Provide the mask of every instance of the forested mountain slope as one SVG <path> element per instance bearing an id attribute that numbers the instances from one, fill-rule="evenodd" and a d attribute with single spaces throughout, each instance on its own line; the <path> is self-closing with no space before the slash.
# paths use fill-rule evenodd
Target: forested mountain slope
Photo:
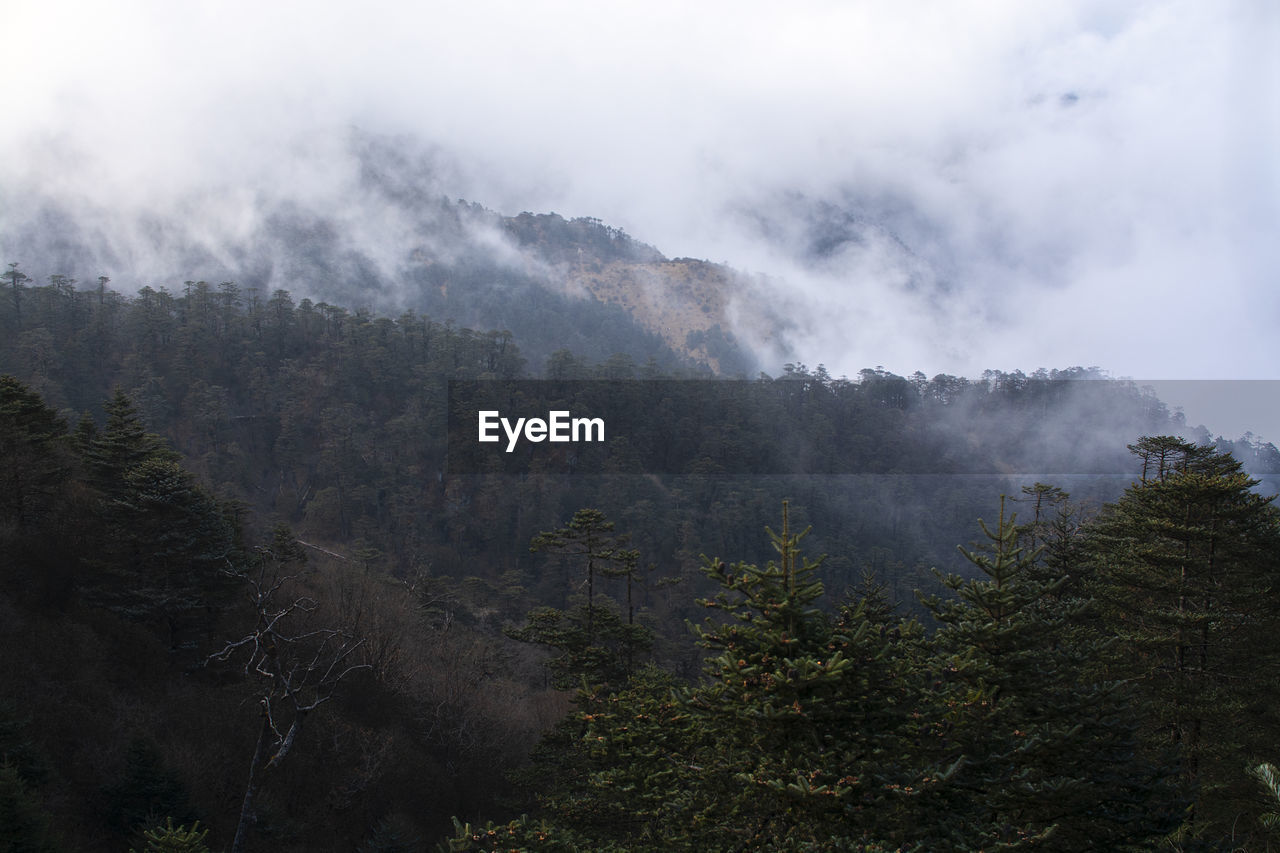
<path id="1" fill-rule="evenodd" d="M 868 368 L 851 379 L 791 362 L 775 378 L 762 373 L 731 328 L 765 341 L 786 327 L 765 311 L 742 320 L 752 283 L 721 264 L 671 258 L 598 221 L 529 213 L 507 217 L 435 194 L 430 170 L 369 143 L 353 211 L 391 211 L 373 224 L 268 198 L 251 205 L 259 227 L 209 235 L 171 223 L 130 223 L 157 247 L 147 259 L 55 205 L 36 208 L 17 235 L 35 261 L 10 264 L 0 284 L 1 640 L 6 667 L 0 681 L 0 818 L 33 849 L 125 850 L 167 817 L 208 826 L 212 845 L 289 850 L 413 850 L 448 835 L 452 816 L 473 820 L 533 809 L 540 818 L 502 830 L 586 849 L 826 846 L 847 824 L 871 850 L 1077 839 L 1099 833 L 1139 847 L 1178 824 L 1170 810 L 1201 802 L 1200 833 L 1217 833 L 1230 813 L 1254 827 L 1253 784 L 1235 765 L 1272 758 L 1259 750 L 1273 728 L 1238 724 L 1266 700 L 1230 692 L 1240 673 L 1275 662 L 1238 644 L 1182 706 L 1140 661 L 1170 648 L 1160 632 L 1134 633 L 1118 658 L 1098 639 L 1139 606 L 1171 607 L 1167 588 L 1151 582 L 1142 538 L 1169 521 L 1105 510 L 1157 464 L 1127 448 L 1143 435 L 1168 437 L 1156 468 L 1184 459 L 1176 507 L 1226 501 L 1243 538 L 1239 605 L 1270 600 L 1264 554 L 1275 519 L 1258 493 L 1274 486 L 1280 454 L 1267 443 L 1210 441 L 1147 390 L 1087 368 L 908 377 Z M 458 472 L 447 460 L 449 380 L 602 380 L 630 415 L 597 475 L 549 465 L 515 474 Z M 1018 575 L 1018 671 L 971 653 L 986 629 L 933 593 L 975 597 L 1001 572 Z M 680 380 L 685 401 L 733 375 L 751 376 L 710 415 L 694 406 L 645 407 L 645 380 Z M 706 626 L 700 648 L 687 634 L 709 609 L 782 621 L 735 639 Z M 676 769 L 686 799 L 669 799 L 661 754 L 632 752 L 640 742 L 716 764 L 719 775 Z M 828 559 L 809 566 L 787 530 L 772 540 L 782 563 L 765 570 L 771 540 L 760 532 L 786 500 L 793 530 L 813 525 L 805 546 Z M 1224 625 L 1212 565 L 1195 607 L 1171 599 L 1182 626 Z M 1006 494 L 1024 522 L 987 525 L 998 560 L 959 551 Z M 975 710 L 970 694 L 998 676 L 1026 694 L 1016 707 Z M 1069 798 L 1076 822 L 1053 829 L 1054 773 L 1085 779 Z M 1113 782 L 1146 809 L 1084 820 Z M 1100 671 L 1122 671 L 1166 707 L 1149 713 Z M 853 702 L 877 722 L 862 732 L 824 730 L 820 720 L 850 715 Z M 788 732 L 831 739 L 846 768 L 810 754 Z M 1074 657 L 1055 677 L 1037 680 L 1059 651 L 1036 643 L 1057 631 Z M 1067 762 L 1059 765 L 1018 741 L 1031 724 Z M 733 701 L 782 728 L 726 725 Z M 1023 771 L 1042 774 L 1035 795 L 1020 800 L 1007 781 Z M 1079 756 L 1101 749 L 1131 756 L 1092 773 Z M 770 791 L 760 812 L 727 779 Z M 1193 769 L 1163 755 L 1170 725 Z M 642 792 L 635 804 L 611 798 L 615 782 Z M 584 733 L 609 743 L 607 755 L 580 749 Z M 680 464 L 645 468 L 655 445 Z M 866 750 L 909 755 L 898 763 L 865 759 Z M 1187 549 L 1203 531 L 1183 513 Z M 1080 738 L 1070 713 L 1101 727 Z M 1027 709 L 1076 709 L 1048 721 Z M 1226 453 L 1269 482 L 1248 481 Z M 743 461 L 775 464 L 747 476 Z M 751 819 L 733 827 L 726 806 Z M 920 810 L 899 797 L 920 790 Z"/>
<path id="2" fill-rule="evenodd" d="M 901 612 L 944 613 L 913 589 L 941 589 L 929 566 L 953 567 L 979 583 L 987 565 L 955 554 L 1003 492 L 1020 497 L 1056 560 L 1080 560 L 1080 535 L 1096 509 L 1146 469 L 1124 449 L 1139 436 L 1182 428 L 1152 394 L 1081 369 L 927 379 L 866 369 L 853 381 L 799 365 L 751 382 L 763 411 L 737 410 L 692 429 L 662 412 L 639 413 L 633 430 L 697 440 L 688 470 L 653 475 L 626 467 L 592 478 L 556 471 L 463 475 L 445 469 L 448 379 L 607 378 L 624 397 L 639 379 L 675 376 L 715 383 L 703 370 L 638 363 L 623 352 L 596 361 L 562 348 L 532 367 L 511 331 L 478 331 L 410 311 L 393 316 L 198 280 L 121 295 L 104 280 L 89 288 L 58 274 L 31 279 L 12 266 L 0 302 L 4 388 L 4 635 L 8 705 L 3 711 L 7 796 L 31 838 L 62 839 L 81 849 L 119 849 L 161 816 L 204 821 L 224 846 L 242 830 L 281 849 L 345 849 L 403 838 L 441 838 L 450 818 L 498 814 L 512 789 L 502 779 L 566 708 L 565 678 L 604 678 L 639 714 L 667 688 L 616 682 L 650 660 L 667 669 L 655 684 L 696 680 L 701 656 L 682 626 L 705 613 L 698 596 L 722 586 L 748 592 L 718 569 L 706 575 L 702 553 L 762 562 L 761 526 L 790 497 L 792 524 L 814 524 L 813 545 L 832 556 L 812 573 L 831 594 L 861 588 L 869 570 Z M 771 428 L 853 474 L 733 476 L 715 473 L 725 461 L 778 440 Z M 530 544 L 574 541 L 565 523 L 596 506 L 607 552 L 636 554 L 586 577 L 574 548 L 530 551 Z M 810 612 L 808 591 L 795 603 L 817 642 L 862 643 L 860 630 L 828 640 L 829 621 L 868 618 L 831 601 Z M 585 718 L 573 717 L 544 744 L 571 775 L 586 772 L 560 740 Z M 522 792 L 587 833 L 552 788 Z M 1164 791 L 1161 773 L 1136 764 L 1127 784 Z M 1063 475 L 1068 490 L 1022 489 L 1043 473 Z M 919 765 L 882 769 L 884 785 L 905 785 Z M 1253 464 L 1275 464 L 1272 446 L 1239 446 Z M 831 815 L 822 808 L 804 823 L 816 844 Z M 724 731 L 726 757 L 758 749 Z M 930 808 L 973 810 L 941 789 Z M 945 697 L 904 672 L 903 690 Z M 1221 774 L 1218 746 L 1204 746 L 1203 760 Z M 553 680 L 542 672 L 536 647 L 551 655 Z M 930 759 L 939 762 L 958 746 L 938 743 Z M 1155 817 L 1122 837 L 1163 827 Z M 1116 731 L 1122 740 L 1143 729 L 1134 721 Z"/>
<path id="3" fill-rule="evenodd" d="M 127 392 L 148 428 L 168 437 L 209 487 L 252 506 L 256 517 L 286 522 L 307 535 L 332 543 L 363 541 L 396 573 L 486 555 L 486 573 L 528 567 L 519 545 L 584 505 L 598 505 L 634 528 L 651 559 L 682 559 L 692 573 L 697 553 L 754 539 L 755 520 L 787 492 L 799 498 L 835 553 L 848 556 L 848 578 L 873 554 L 907 563 L 945 561 L 983 502 L 1003 487 L 994 477 L 1113 475 L 1079 481 L 1079 498 L 1114 496 L 1132 466 L 1123 448 L 1137 436 L 1182 428 L 1157 399 L 1128 383 L 1087 381 L 1097 374 L 1078 369 L 1022 374 L 989 373 L 981 379 L 904 377 L 867 369 L 854 382 L 794 365 L 770 383 L 787 392 L 774 398 L 771 430 L 795 407 L 790 440 L 810 443 L 813 456 L 839 457 L 805 470 L 859 472 L 859 477 L 733 479 L 661 478 L 615 487 L 597 479 L 552 478 L 513 489 L 495 479 L 444 476 L 446 381 L 536 375 L 621 380 L 681 376 L 619 353 L 596 363 L 564 349 L 541 364 L 529 365 L 518 338 L 506 331 L 476 331 L 407 310 L 394 318 L 275 293 L 246 293 L 236 285 L 190 282 L 175 290 L 145 288 L 133 297 L 54 276 L 48 284 L 12 282 L 0 318 L 11 332 L 0 352 L 0 368 L 22 378 L 73 424 L 84 414 L 100 422 L 102 403 L 117 386 Z M 766 447 L 770 437 L 740 432 L 754 412 L 726 413 L 720 423 L 700 426 L 689 472 L 701 455 L 709 461 Z M 675 436 L 675 426 L 643 412 L 629 429 L 645 436 Z M 1274 464 L 1274 449 L 1241 446 L 1255 471 Z"/>
<path id="4" fill-rule="evenodd" d="M 6 206 L 0 217 L 0 249 L 10 257 L 89 284 L 106 274 L 126 293 L 165 286 L 174 292 L 183 280 L 234 281 L 246 299 L 266 300 L 279 288 L 318 301 L 394 315 L 409 309 L 464 326 L 510 330 L 536 364 L 561 347 L 597 362 L 617 352 L 669 368 L 688 359 L 726 374 L 753 375 L 758 366 L 751 343 L 734 335 L 740 321 L 753 339 L 774 342 L 785 325 L 778 315 L 761 315 L 756 281 L 723 265 L 688 259 L 668 260 L 657 250 L 597 220 L 528 213 L 510 216 L 446 195 L 448 164 L 407 142 L 352 132 L 340 157 L 324 166 L 344 188 L 339 196 L 279 195 L 213 186 L 176 203 L 179 209 L 98 208 L 83 198 L 68 200 L 42 187 L 6 186 Z"/>

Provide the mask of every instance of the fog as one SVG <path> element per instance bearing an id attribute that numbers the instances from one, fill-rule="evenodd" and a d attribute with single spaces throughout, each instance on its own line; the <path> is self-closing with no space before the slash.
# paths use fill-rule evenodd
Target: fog
<path id="1" fill-rule="evenodd" d="M 797 324 L 787 355 L 849 375 L 866 366 L 975 375 L 984 370 L 1096 364 L 1118 375 L 1163 379 L 1276 379 L 1280 355 L 1277 227 L 1280 223 L 1280 10 L 1267 0 L 1227 2 L 981 2 L 621 3 L 330 4 L 10 2 L 5 4 L 6 119 L 0 132 L 0 222 L 12 223 L 35 193 L 60 199 L 114 244 L 113 261 L 144 275 L 150 238 L 129 223 L 139 215 L 219 238 L 253 233 L 263 197 L 356 214 L 337 218 L 349 241 L 395 246 L 407 224 L 373 217 L 352 198 L 351 129 L 430 153 L 435 191 L 513 215 L 523 210 L 598 217 L 671 256 L 702 257 L 768 278 Z M 42 272 L 42 261 L 5 239 L 5 259 Z M 89 281 L 103 271 L 121 283 L 129 269 L 67 271 Z"/>

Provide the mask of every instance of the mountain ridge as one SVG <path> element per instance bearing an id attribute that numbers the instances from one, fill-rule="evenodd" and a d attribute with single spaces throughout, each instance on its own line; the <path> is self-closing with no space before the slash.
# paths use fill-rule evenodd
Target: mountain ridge
<path id="1" fill-rule="evenodd" d="M 109 207 L 59 196 L 39 184 L 7 188 L 7 213 L 0 216 L 0 246 L 9 262 L 84 281 L 104 274 L 124 290 L 164 286 L 177 291 L 192 276 L 215 283 L 226 279 L 265 296 L 282 289 L 298 297 L 395 313 L 410 309 L 473 328 L 507 328 L 519 337 L 535 366 L 561 348 L 600 360 L 621 352 L 639 363 L 690 364 L 723 375 L 755 375 L 766 348 L 783 349 L 786 323 L 766 310 L 761 281 L 722 264 L 688 258 L 669 259 L 655 248 L 596 218 L 525 212 L 510 216 L 443 192 L 450 168 L 431 152 L 415 151 L 407 142 L 356 135 L 347 146 L 349 182 L 342 190 L 308 197 L 301 186 L 282 192 L 231 186 L 212 188 L 168 204 Z"/>

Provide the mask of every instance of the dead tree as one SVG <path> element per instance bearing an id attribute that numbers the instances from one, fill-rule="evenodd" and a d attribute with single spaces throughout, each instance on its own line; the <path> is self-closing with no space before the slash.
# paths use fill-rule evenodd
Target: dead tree
<path id="1" fill-rule="evenodd" d="M 231 853 L 243 853 L 248 831 L 256 819 L 254 804 L 263 772 L 278 766 L 290 752 L 307 717 L 334 696 L 338 685 L 351 673 L 370 667 L 362 658 L 364 640 L 352 626 L 315 627 L 320 605 L 315 599 L 298 591 L 306 557 L 287 530 L 277 527 L 271 546 L 256 548 L 253 568 L 227 571 L 245 584 L 255 617 L 254 627 L 241 638 L 227 641 L 223 649 L 207 658 L 209 663 L 235 661 L 245 680 L 257 681 L 256 697 L 260 711 L 260 726 Z"/>

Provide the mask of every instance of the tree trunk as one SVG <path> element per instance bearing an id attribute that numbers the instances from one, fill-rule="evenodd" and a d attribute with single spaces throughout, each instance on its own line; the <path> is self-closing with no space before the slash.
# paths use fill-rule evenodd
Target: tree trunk
<path id="1" fill-rule="evenodd" d="M 258 771 L 261 766 L 271 730 L 268 717 L 264 708 L 262 715 L 262 724 L 249 770 L 249 775 L 243 800 L 236 832 L 231 848 L 231 853 L 243 853 L 248 830 L 257 819 L 253 811 L 253 803 L 259 782 Z"/>

